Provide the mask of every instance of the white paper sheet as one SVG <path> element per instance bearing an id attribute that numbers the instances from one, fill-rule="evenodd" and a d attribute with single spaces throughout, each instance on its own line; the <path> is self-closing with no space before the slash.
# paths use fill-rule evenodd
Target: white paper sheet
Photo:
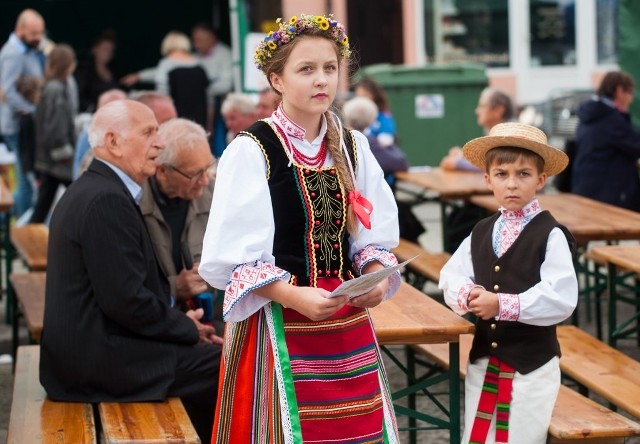
<path id="1" fill-rule="evenodd" d="M 382 281 L 403 267 L 418 256 L 416 256 L 392 267 L 379 270 L 375 272 L 366 274 L 351 280 L 344 282 L 340 285 L 327 296 L 329 298 L 346 295 L 350 299 L 366 293 L 370 291 Z"/>

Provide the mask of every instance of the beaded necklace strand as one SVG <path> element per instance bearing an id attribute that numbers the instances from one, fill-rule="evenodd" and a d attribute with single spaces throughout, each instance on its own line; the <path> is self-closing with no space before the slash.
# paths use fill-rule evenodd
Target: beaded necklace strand
<path id="1" fill-rule="evenodd" d="M 288 137 L 279 125 L 276 123 L 275 125 L 285 144 L 287 149 L 292 155 L 296 163 L 315 168 L 321 167 L 325 162 L 327 153 L 326 144 L 326 138 L 323 138 L 320 148 L 317 154 L 313 156 L 308 156 L 301 152 L 290 142 Z"/>

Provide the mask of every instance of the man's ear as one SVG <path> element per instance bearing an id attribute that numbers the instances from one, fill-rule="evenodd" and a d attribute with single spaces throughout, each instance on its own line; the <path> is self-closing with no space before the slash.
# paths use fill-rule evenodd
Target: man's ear
<path id="1" fill-rule="evenodd" d="M 117 158 L 122 157 L 122 146 L 120 137 L 116 133 L 112 132 L 107 132 L 105 135 L 105 141 L 104 145 L 105 147 L 111 155 Z"/>

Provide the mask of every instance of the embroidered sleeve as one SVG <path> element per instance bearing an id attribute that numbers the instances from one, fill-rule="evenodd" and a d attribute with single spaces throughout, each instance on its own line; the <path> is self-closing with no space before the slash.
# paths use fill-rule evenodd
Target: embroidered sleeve
<path id="1" fill-rule="evenodd" d="M 246 319 L 271 301 L 255 294 L 249 295 L 252 291 L 277 280 L 283 280 L 287 281 L 290 277 L 289 273 L 273 264 L 257 260 L 253 262 L 237 265 L 232 272 L 231 277 L 226 286 L 223 307 L 223 314 L 225 321 L 240 321 Z"/>
<path id="2" fill-rule="evenodd" d="M 397 259 L 389 250 L 383 247 L 375 245 L 368 245 L 353 256 L 353 263 L 358 274 L 362 274 L 363 267 L 368 263 L 375 260 L 383 264 L 387 268 L 397 265 Z"/>
<path id="3" fill-rule="evenodd" d="M 497 317 L 496 315 L 496 320 L 509 321 L 518 321 L 520 313 L 520 299 L 518 294 L 498 293 L 499 307 L 499 313 Z"/>
<path id="4" fill-rule="evenodd" d="M 472 290 L 476 288 L 484 289 L 484 287 L 475 283 L 471 283 L 464 286 L 459 290 L 457 299 L 458 305 L 461 309 L 465 311 L 469 311 L 468 304 L 468 299 Z"/>
<path id="5" fill-rule="evenodd" d="M 353 263 L 357 273 L 361 276 L 363 267 L 368 263 L 372 261 L 379 261 L 386 269 L 398 264 L 397 258 L 387 249 L 383 247 L 375 245 L 368 245 L 353 256 Z M 396 293 L 400 286 L 401 282 L 401 277 L 399 272 L 394 272 L 389 278 L 389 289 L 384 296 L 384 300 L 389 299 L 392 295 Z"/>

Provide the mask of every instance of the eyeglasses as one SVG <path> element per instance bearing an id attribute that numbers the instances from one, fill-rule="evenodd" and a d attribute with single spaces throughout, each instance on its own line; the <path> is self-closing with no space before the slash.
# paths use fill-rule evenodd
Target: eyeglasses
<path id="1" fill-rule="evenodd" d="M 171 169 L 175 171 L 187 179 L 191 181 L 197 181 L 205 174 L 210 178 L 212 177 L 215 171 L 215 161 L 207 167 L 191 175 L 187 174 L 176 167 L 171 165 L 167 165 L 166 167 Z"/>

